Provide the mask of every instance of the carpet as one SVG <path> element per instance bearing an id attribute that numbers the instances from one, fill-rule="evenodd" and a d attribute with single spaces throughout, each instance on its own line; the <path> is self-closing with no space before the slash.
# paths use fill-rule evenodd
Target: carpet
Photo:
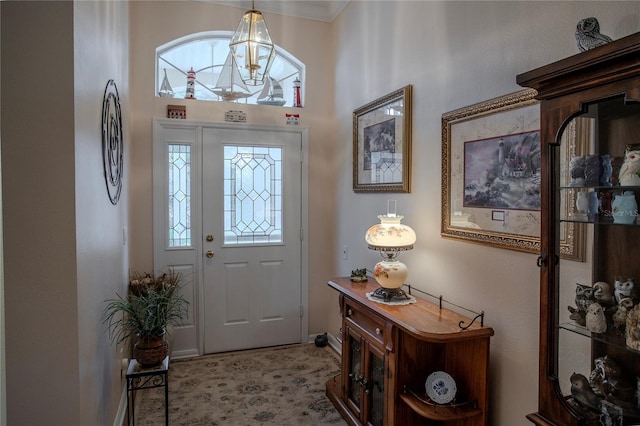
<path id="1" fill-rule="evenodd" d="M 320 348 L 311 343 L 209 355 L 185 360 L 171 360 L 169 371 L 169 425 L 207 426 L 228 425 L 236 426 L 263 425 L 346 425 L 325 394 L 325 382 L 340 372 L 339 356 L 328 346 Z M 150 389 L 137 392 L 136 397 L 136 425 L 164 425 L 164 391 L 160 389 Z"/>

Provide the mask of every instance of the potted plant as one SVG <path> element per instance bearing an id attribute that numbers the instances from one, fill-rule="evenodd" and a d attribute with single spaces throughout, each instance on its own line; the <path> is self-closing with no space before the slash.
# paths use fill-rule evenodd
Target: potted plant
<path id="1" fill-rule="evenodd" d="M 116 299 L 107 300 L 103 318 L 113 342 L 120 343 L 135 336 L 137 340 L 133 350 L 133 356 L 142 367 L 150 367 L 158 365 L 164 360 L 168 352 L 168 344 L 166 340 L 167 327 L 177 325 L 187 317 L 189 303 L 182 295 L 180 291 L 181 276 L 171 271 L 158 277 L 148 274 L 133 273 L 130 279 L 128 294 L 126 298 L 116 293 Z"/>

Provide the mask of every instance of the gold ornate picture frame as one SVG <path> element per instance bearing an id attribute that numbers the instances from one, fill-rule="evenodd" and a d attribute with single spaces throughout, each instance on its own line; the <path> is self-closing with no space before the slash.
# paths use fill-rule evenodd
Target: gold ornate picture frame
<path id="1" fill-rule="evenodd" d="M 446 113 L 442 117 L 442 196 L 441 236 L 501 248 L 533 253 L 540 253 L 540 168 L 541 154 L 539 102 L 534 98 L 538 93 L 530 88 Z M 579 224 L 563 223 L 561 227 L 561 253 L 563 258 L 584 261 L 583 230 Z M 586 136 L 576 135 L 575 126 L 570 124 L 563 136 L 562 155 L 569 156 L 582 151 Z M 571 206 L 560 206 L 565 210 Z"/>
<path id="2" fill-rule="evenodd" d="M 353 113 L 353 192 L 410 192 L 410 181 L 412 118 L 411 104 L 412 100 L 412 85 L 408 85 L 357 109 Z"/>

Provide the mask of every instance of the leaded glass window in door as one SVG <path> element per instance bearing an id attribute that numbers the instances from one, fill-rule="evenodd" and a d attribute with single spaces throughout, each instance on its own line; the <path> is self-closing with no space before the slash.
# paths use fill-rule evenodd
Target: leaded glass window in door
<path id="1" fill-rule="evenodd" d="M 191 146 L 179 144 L 170 144 L 168 147 L 168 207 L 168 247 L 187 247 L 191 246 Z"/>
<path id="2" fill-rule="evenodd" d="M 254 146 L 224 145 L 224 245 L 254 244 L 283 244 L 283 234 L 282 230 L 283 220 L 282 198 L 283 188 L 282 163 L 283 147 L 277 146 Z"/>

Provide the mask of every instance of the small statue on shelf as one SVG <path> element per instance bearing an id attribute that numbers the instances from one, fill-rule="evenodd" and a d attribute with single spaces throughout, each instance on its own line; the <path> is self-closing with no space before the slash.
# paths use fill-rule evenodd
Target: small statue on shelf
<path id="1" fill-rule="evenodd" d="M 367 281 L 367 272 L 366 268 L 364 268 L 360 269 L 353 270 L 352 269 L 350 278 L 352 282 L 360 282 Z"/>
<path id="2" fill-rule="evenodd" d="M 640 186 L 640 144 L 629 144 L 625 150 L 624 161 L 620 169 L 618 179 L 620 186 Z"/>
<path id="3" fill-rule="evenodd" d="M 636 297 L 634 293 L 634 279 L 629 277 L 625 278 L 619 277 L 618 276 L 614 278 L 614 284 L 615 290 L 614 292 L 615 298 L 619 305 L 622 298 L 631 297 L 634 302 L 634 304 L 637 303 Z"/>
<path id="4" fill-rule="evenodd" d="M 575 372 L 570 376 L 571 388 L 571 394 L 578 403 L 582 405 L 600 411 L 601 399 L 593 390 L 588 380 L 584 375 Z"/>
<path id="5" fill-rule="evenodd" d="M 575 35 L 578 49 L 582 52 L 604 45 L 612 41 L 611 37 L 600 33 L 600 26 L 596 17 L 588 17 L 579 21 L 576 27 Z"/>
<path id="6" fill-rule="evenodd" d="M 597 334 L 605 333 L 607 329 L 607 323 L 603 307 L 599 303 L 595 302 L 588 306 L 587 311 L 585 317 L 585 324 L 588 330 L 594 333 L 599 333 Z"/>
<path id="7" fill-rule="evenodd" d="M 583 187 L 585 184 L 585 156 L 575 156 L 571 158 L 569 167 L 571 180 L 569 186 L 574 187 Z"/>
<path id="8" fill-rule="evenodd" d="M 640 350 L 640 304 L 633 306 L 633 308 L 627 312 L 626 329 L 626 338 L 625 338 L 627 347 L 636 350 Z"/>
<path id="9" fill-rule="evenodd" d="M 636 389 L 636 384 L 625 379 L 621 368 L 610 356 L 607 355 L 594 359 L 594 370 L 590 373 L 589 382 L 595 394 L 603 397 L 607 400 L 619 406 L 631 409 L 634 405 Z"/>
<path id="10" fill-rule="evenodd" d="M 610 285 L 606 282 L 602 281 L 597 281 L 593 286 L 594 290 L 594 294 L 595 300 L 599 303 L 604 306 L 610 306 L 615 304 L 616 302 L 613 292 Z"/>
<path id="11" fill-rule="evenodd" d="M 628 314 L 629 310 L 633 307 L 633 302 L 630 297 L 626 297 L 621 299 L 619 304 L 617 306 L 615 311 L 612 316 L 612 319 L 614 330 L 619 334 L 624 332 L 626 325 L 626 321 Z"/>
<path id="12" fill-rule="evenodd" d="M 602 173 L 600 179 L 600 186 L 612 186 L 611 179 L 613 172 L 613 163 L 612 165 L 613 157 L 607 154 L 601 156 L 601 169 Z"/>
<path id="13" fill-rule="evenodd" d="M 570 313 L 570 319 L 574 320 L 578 325 L 585 326 L 585 319 L 588 307 L 596 301 L 594 294 L 594 288 L 590 286 L 580 284 L 576 284 L 576 291 L 575 300 L 576 308 L 569 306 L 568 309 Z"/>

